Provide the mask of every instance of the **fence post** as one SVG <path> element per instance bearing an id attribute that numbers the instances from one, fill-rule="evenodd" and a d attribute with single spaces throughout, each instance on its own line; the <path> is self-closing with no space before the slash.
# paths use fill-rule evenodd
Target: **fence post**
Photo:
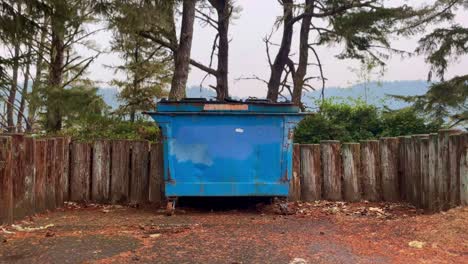
<path id="1" fill-rule="evenodd" d="M 429 137 L 422 137 L 424 138 L 421 138 L 419 149 L 420 147 L 420 175 L 421 179 L 420 184 L 420 202 L 421 208 L 426 209 L 430 208 L 429 207 L 429 200 L 428 196 L 429 186 L 429 170 L 430 166 L 429 155 L 429 141 L 430 141 Z"/>
<path id="2" fill-rule="evenodd" d="M 91 200 L 95 202 L 109 202 L 110 172 L 110 167 L 111 153 L 110 142 L 106 140 L 98 140 L 93 143 L 93 148 L 92 173 L 91 180 L 92 184 L 91 191 Z"/>
<path id="3" fill-rule="evenodd" d="M 162 203 L 164 196 L 164 192 L 163 165 L 163 160 L 162 143 L 159 142 L 151 144 L 150 155 L 149 163 L 150 161 L 149 170 L 149 200 L 151 203 L 160 204 Z"/>
<path id="4" fill-rule="evenodd" d="M 310 201 L 315 201 L 321 199 L 321 179 L 322 175 L 321 166 L 320 144 L 302 144 L 301 147 L 301 200 L 309 202 Z"/>
<path id="5" fill-rule="evenodd" d="M 13 219 L 20 219 L 27 215 L 27 210 L 25 207 L 25 144 L 25 140 L 23 135 L 19 134 L 11 134 L 12 145 L 11 152 L 12 158 L 11 167 L 11 171 L 13 183 Z"/>
<path id="6" fill-rule="evenodd" d="M 422 207 L 422 200 L 423 202 L 422 191 L 423 187 L 422 186 L 422 168 L 423 166 L 422 161 L 427 162 L 427 159 L 421 159 L 421 152 L 422 140 L 428 138 L 428 134 L 421 134 L 412 136 L 413 146 L 413 155 L 412 170 L 413 174 L 412 175 L 412 204 L 420 208 Z"/>
<path id="7" fill-rule="evenodd" d="M 46 210 L 46 188 L 47 166 L 47 141 L 44 139 L 39 139 L 35 141 L 35 151 L 34 155 L 35 163 L 35 171 L 36 169 L 34 190 L 35 196 L 35 212 L 38 213 L 42 212 Z"/>
<path id="8" fill-rule="evenodd" d="M 426 187 L 427 187 L 426 196 L 426 201 L 427 211 L 434 212 L 438 210 L 438 205 L 439 203 L 437 197 L 438 197 L 437 192 L 438 179 L 437 175 L 438 171 L 437 172 L 438 150 L 438 134 L 434 133 L 429 135 L 428 150 L 428 171 Z"/>
<path id="9" fill-rule="evenodd" d="M 379 145 L 379 141 L 375 140 L 368 140 L 366 141 L 361 141 L 361 157 L 362 163 L 361 167 L 362 169 L 361 173 L 363 181 L 363 199 L 371 201 L 381 201 L 381 181 L 380 168 Z"/>
<path id="10" fill-rule="evenodd" d="M 341 182 L 342 175 L 341 164 L 341 151 L 340 142 L 331 140 L 320 141 L 322 157 L 323 175 L 323 198 L 327 200 L 331 200 L 335 201 L 342 200 L 342 196 L 341 189 L 342 189 Z"/>
<path id="11" fill-rule="evenodd" d="M 449 167 L 450 165 L 449 174 L 449 200 L 448 202 L 450 207 L 454 207 L 460 205 L 461 201 L 460 192 L 457 190 L 460 190 L 461 179 L 460 168 L 460 158 L 462 155 L 464 150 L 468 143 L 468 133 L 464 133 L 457 135 L 451 135 L 449 138 Z"/>
<path id="12" fill-rule="evenodd" d="M 131 179 L 130 188 L 130 202 L 136 204 L 144 203 L 148 201 L 148 181 L 149 183 L 148 174 L 148 169 L 149 141 L 132 141 L 131 144 L 132 145 L 131 149 L 132 153 L 131 158 L 131 166 L 130 181 Z"/>
<path id="13" fill-rule="evenodd" d="M 129 141 L 123 140 L 113 140 L 111 148 L 111 177 L 110 194 L 112 203 L 121 203 L 128 202 L 129 188 L 128 189 L 129 181 L 130 151 L 130 146 Z"/>
<path id="14" fill-rule="evenodd" d="M 398 160 L 399 186 L 400 197 L 402 201 L 408 201 L 407 193 L 408 179 L 409 172 L 408 169 L 408 143 L 411 139 L 410 137 L 404 136 L 400 136 L 399 139 L 399 156 Z"/>
<path id="15" fill-rule="evenodd" d="M 11 137 L 5 136 L 0 136 L 0 224 L 10 224 L 13 220 L 13 182 L 11 168 L 12 158 L 11 154 L 12 146 Z"/>
<path id="16" fill-rule="evenodd" d="M 361 179 L 361 170 L 360 147 L 360 143 L 343 143 L 342 146 L 343 179 L 344 199 L 346 201 L 352 201 L 352 202 L 361 200 L 361 189 L 360 185 Z"/>
<path id="17" fill-rule="evenodd" d="M 288 199 L 291 201 L 299 201 L 301 198 L 301 181 L 300 177 L 301 173 L 301 168 L 300 145 L 298 144 L 293 144 L 293 150 L 292 148 L 293 153 L 292 162 L 292 173 L 289 186 L 289 192 Z"/>
<path id="18" fill-rule="evenodd" d="M 461 154 L 460 159 L 460 191 L 461 205 L 463 206 L 467 206 L 468 204 L 468 146 L 465 146 L 465 147 Z"/>
<path id="19" fill-rule="evenodd" d="M 450 171 L 450 167 L 449 146 L 449 139 L 450 135 L 458 134 L 460 130 L 448 129 L 439 130 L 438 137 L 438 184 L 437 189 L 439 205 L 439 210 L 445 210 L 449 209 L 449 194 L 448 196 L 449 189 Z"/>
<path id="20" fill-rule="evenodd" d="M 388 201 L 394 202 L 400 200 L 399 188 L 398 177 L 398 166 L 399 144 L 399 139 L 390 137 L 380 139 L 379 148 L 380 146 L 380 157 L 382 185 L 381 184 L 383 200 Z"/>
<path id="21" fill-rule="evenodd" d="M 25 178 L 25 193 L 24 197 L 25 207 L 25 213 L 28 215 L 35 213 L 35 190 L 34 192 L 35 184 L 36 173 L 35 166 L 35 139 L 32 137 L 25 137 L 25 152 L 24 150 L 25 156 L 24 160 L 25 164 L 24 172 Z"/>
<path id="22" fill-rule="evenodd" d="M 64 137 L 64 155 L 63 160 L 64 158 L 63 178 L 64 182 L 63 183 L 64 188 L 63 189 L 63 197 L 64 201 L 69 201 L 70 199 L 70 152 L 71 138 L 69 137 Z"/>
<path id="23" fill-rule="evenodd" d="M 64 155 L 65 155 L 64 151 L 65 139 L 62 137 L 55 139 L 55 154 L 54 167 L 56 183 L 55 188 L 55 201 L 56 207 L 62 207 L 64 202 L 64 190 L 65 186 L 64 171 L 64 166 L 65 160 Z"/>
<path id="24" fill-rule="evenodd" d="M 46 181 L 46 191 L 45 193 L 46 209 L 51 210 L 56 208 L 55 192 L 56 182 L 56 168 L 55 164 L 56 156 L 56 142 L 55 138 L 47 138 L 47 155 L 46 164 L 47 168 Z"/>
<path id="25" fill-rule="evenodd" d="M 71 153 L 70 190 L 70 197 L 71 201 L 85 202 L 90 200 L 90 186 L 91 152 L 91 148 L 89 143 L 79 142 L 72 142 L 71 149 Z"/>

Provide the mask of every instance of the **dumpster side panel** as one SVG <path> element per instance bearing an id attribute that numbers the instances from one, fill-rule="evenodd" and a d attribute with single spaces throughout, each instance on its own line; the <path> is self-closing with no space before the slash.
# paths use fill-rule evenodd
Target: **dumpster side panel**
<path id="1" fill-rule="evenodd" d="M 279 115 L 194 115 L 152 115 L 161 127 L 164 141 L 164 167 L 166 196 L 287 196 L 289 189 L 289 181 L 292 170 L 291 160 L 292 156 L 292 131 L 300 118 L 292 119 Z"/>

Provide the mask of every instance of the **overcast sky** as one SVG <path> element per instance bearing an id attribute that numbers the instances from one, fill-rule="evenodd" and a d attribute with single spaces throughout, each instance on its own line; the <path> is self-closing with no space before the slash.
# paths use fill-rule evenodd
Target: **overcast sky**
<path id="1" fill-rule="evenodd" d="M 230 27 L 230 39 L 231 37 L 229 64 L 230 94 L 237 96 L 251 96 L 264 97 L 266 93 L 266 84 L 253 80 L 235 81 L 240 77 L 247 77 L 255 75 L 264 79 L 268 79 L 269 71 L 263 39 L 270 32 L 276 18 L 281 15 L 281 7 L 276 0 L 236 0 L 236 4 L 242 7 L 242 11 Z M 360 81 L 355 69 L 359 68 L 359 64 L 351 60 L 339 60 L 335 57 L 341 50 L 340 46 L 334 47 L 323 47 L 318 50 L 323 63 L 328 87 L 336 86 L 347 87 Z M 387 61 L 387 67 L 382 77 L 375 75 L 372 79 L 389 80 L 417 80 L 426 79 L 429 68 L 422 57 L 417 56 L 403 59 L 396 55 Z M 196 21 L 192 51 L 192 57 L 201 62 L 208 64 L 212 43 L 215 34 L 211 28 L 202 26 Z M 89 75 L 92 79 L 102 82 L 101 86 L 105 86 L 112 79 L 116 77 L 115 73 L 103 65 L 119 65 L 121 61 L 116 54 L 102 54 L 90 68 Z M 457 61 L 454 65 L 449 68 L 448 77 L 456 75 L 466 74 L 468 67 L 468 55 Z M 393 40 L 393 44 L 395 48 L 413 51 L 417 43 L 417 38 Z M 192 67 L 189 77 L 188 86 L 199 85 L 205 73 Z M 108 48 L 112 35 L 108 32 L 100 32 L 94 38 L 101 48 Z M 428 1 L 416 0 L 392 0 L 392 4 L 407 3 L 415 6 Z M 468 13 L 465 9 L 465 15 L 460 12 L 456 22 L 463 24 L 468 24 Z M 281 35 L 281 28 L 273 37 L 279 42 Z M 206 79 L 204 86 L 215 83 L 213 79 Z M 316 68 L 310 67 L 311 74 L 316 75 Z M 275 56 L 275 49 L 272 49 L 272 56 Z M 293 47 L 299 45 L 295 40 Z"/>

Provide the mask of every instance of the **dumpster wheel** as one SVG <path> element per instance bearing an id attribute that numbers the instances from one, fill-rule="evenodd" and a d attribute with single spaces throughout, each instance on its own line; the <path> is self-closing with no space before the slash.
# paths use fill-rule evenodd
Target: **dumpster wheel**
<path id="1" fill-rule="evenodd" d="M 177 198 L 175 197 L 171 197 L 170 199 L 169 197 L 166 206 L 166 214 L 167 216 L 171 216 L 174 215 L 175 211 L 175 209 Z"/>

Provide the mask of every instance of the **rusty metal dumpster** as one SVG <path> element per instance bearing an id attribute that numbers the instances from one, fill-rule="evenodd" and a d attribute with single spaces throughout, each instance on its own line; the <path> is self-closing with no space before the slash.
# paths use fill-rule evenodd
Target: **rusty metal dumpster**
<path id="1" fill-rule="evenodd" d="M 220 102 L 197 99 L 188 99 L 180 101 L 162 101 L 158 103 L 156 111 L 147 113 L 157 122 L 161 129 L 163 137 L 165 193 L 167 197 L 196 196 L 287 196 L 292 172 L 292 139 L 294 127 L 304 117 L 305 113 L 300 113 L 299 108 L 289 103 L 270 103 L 260 100 L 247 100 L 243 102 Z"/>

